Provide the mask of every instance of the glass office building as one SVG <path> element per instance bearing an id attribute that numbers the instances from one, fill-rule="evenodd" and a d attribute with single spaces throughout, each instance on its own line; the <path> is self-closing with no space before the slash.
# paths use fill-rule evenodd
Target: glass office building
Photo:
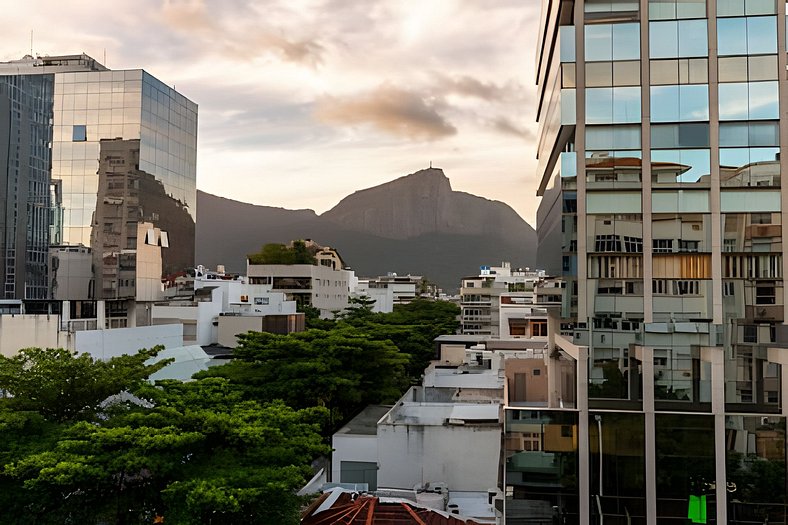
<path id="1" fill-rule="evenodd" d="M 66 256 L 55 254 L 49 262 L 50 297 L 57 299 L 120 299 L 155 300 L 158 296 L 155 283 L 161 276 L 181 271 L 194 265 L 194 233 L 196 214 L 196 159 L 197 105 L 143 70 L 111 71 L 84 55 L 59 57 L 29 58 L 0 65 L 0 73 L 21 79 L 46 78 L 50 84 L 49 91 L 41 94 L 40 102 L 49 112 L 47 161 L 50 165 L 41 207 L 49 212 L 49 220 L 40 226 L 41 234 L 63 254 L 69 253 L 67 247 L 89 247 L 88 251 L 80 250 L 83 265 L 90 265 L 94 277 L 89 282 L 71 287 L 69 272 L 81 274 L 79 261 L 69 259 L 69 265 L 59 264 Z"/>
<path id="2" fill-rule="evenodd" d="M 538 148 L 541 205 L 538 215 L 539 263 L 562 282 L 565 294 L 554 315 L 561 332 L 557 345 L 577 358 L 578 405 L 568 411 L 578 415 L 578 481 L 570 480 L 580 499 L 565 512 L 580 523 L 787 523 L 785 418 L 788 414 L 788 351 L 785 347 L 784 229 L 788 196 L 781 188 L 781 148 L 788 147 L 788 120 L 782 116 L 788 89 L 786 41 L 786 4 L 784 0 L 544 0 L 537 62 L 539 139 Z"/>

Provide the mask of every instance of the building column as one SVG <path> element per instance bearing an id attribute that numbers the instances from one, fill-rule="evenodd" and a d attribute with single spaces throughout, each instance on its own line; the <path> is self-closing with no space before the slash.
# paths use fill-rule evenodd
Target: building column
<path id="1" fill-rule="evenodd" d="M 716 498 L 717 523 L 727 523 L 726 456 L 725 429 L 725 369 L 724 350 L 716 347 L 701 347 L 701 360 L 711 363 L 711 373 L 712 413 L 714 417 L 715 446 Z"/>
<path id="2" fill-rule="evenodd" d="M 578 505 L 579 521 L 580 525 L 590 525 L 590 471 L 589 420 L 588 393 L 588 347 L 579 347 L 577 363 L 577 394 L 578 420 L 578 490 L 579 498 Z"/>
<path id="3" fill-rule="evenodd" d="M 634 348 L 637 359 L 641 361 L 642 373 L 642 402 L 643 406 L 645 439 L 644 448 L 646 503 L 646 521 L 650 524 L 657 524 L 656 463 L 656 436 L 655 413 L 654 370 L 653 348 L 637 346 Z"/>

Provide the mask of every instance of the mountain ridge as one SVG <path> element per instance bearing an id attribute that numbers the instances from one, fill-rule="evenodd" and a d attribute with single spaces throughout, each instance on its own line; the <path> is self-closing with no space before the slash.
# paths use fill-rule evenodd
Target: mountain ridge
<path id="1" fill-rule="evenodd" d="M 222 264 L 231 272 L 245 272 L 245 255 L 259 250 L 262 245 L 273 242 L 285 243 L 297 238 L 310 238 L 322 244 L 336 248 L 358 276 L 371 277 L 392 272 L 425 276 L 447 290 L 458 289 L 462 276 L 473 275 L 477 266 L 509 261 L 515 266 L 534 266 L 536 235 L 534 229 L 505 203 L 454 190 L 442 170 L 431 167 L 374 187 L 359 190 L 345 197 L 331 209 L 319 215 L 311 209 L 291 210 L 280 207 L 262 206 L 217 196 L 197 190 L 197 223 L 196 262 L 211 267 Z"/>

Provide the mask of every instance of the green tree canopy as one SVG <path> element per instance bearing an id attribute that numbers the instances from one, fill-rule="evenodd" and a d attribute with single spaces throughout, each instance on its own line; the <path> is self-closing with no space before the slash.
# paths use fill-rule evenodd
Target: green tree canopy
<path id="1" fill-rule="evenodd" d="M 260 252 L 247 255 L 251 264 L 281 264 L 285 265 L 302 264 L 308 264 L 312 265 L 316 264 L 316 259 L 303 240 L 293 241 L 292 246 L 288 246 L 283 244 L 273 243 L 265 244 L 262 248 Z"/>
<path id="2" fill-rule="evenodd" d="M 225 377 L 234 384 L 242 386 L 248 398 L 260 400 L 281 399 L 294 408 L 321 406 L 328 408 L 331 415 L 328 432 L 333 431 L 333 422 L 341 422 L 368 404 L 395 401 L 408 384 L 404 369 L 410 358 L 388 340 L 378 340 L 351 326 L 339 326 L 329 331 L 314 329 L 286 335 L 252 332 L 239 336 L 240 346 L 235 349 L 235 358 L 231 363 L 202 372 L 196 377 Z"/>
<path id="3" fill-rule="evenodd" d="M 156 515 L 164 516 L 167 523 L 297 523 L 301 500 L 294 494 L 311 475 L 310 461 L 330 450 L 322 441 L 320 430 L 327 418 L 327 409 L 316 407 L 294 410 L 280 401 L 262 403 L 244 398 L 240 388 L 219 377 L 184 383 L 166 380 L 155 386 L 138 380 L 151 370 L 143 364 L 151 352 L 142 352 L 137 358 L 116 361 L 116 372 L 129 375 L 125 385 L 138 397 L 139 402 L 117 403 L 97 410 L 94 401 L 104 396 L 103 381 L 87 382 L 80 399 L 87 399 L 89 410 L 75 411 L 76 396 L 65 408 L 55 409 L 47 398 L 23 402 L 22 396 L 40 391 L 29 385 L 45 368 L 53 374 L 46 388 L 65 392 L 78 374 L 69 373 L 74 367 L 101 375 L 107 363 L 83 361 L 67 351 L 26 351 L 27 366 L 3 367 L 4 379 L 12 385 L 28 385 L 15 390 L 17 397 L 4 399 L 0 406 L 0 502 L 4 516 L 11 516 L 16 524 L 106 523 L 151 523 Z M 75 417 L 58 417 L 66 413 Z"/>
<path id="4" fill-rule="evenodd" d="M 156 356 L 162 347 L 157 347 L 150 350 L 143 350 L 133 355 L 122 355 L 105 361 L 97 360 L 85 353 L 78 355 L 70 350 L 30 348 L 22 350 L 12 358 L 0 356 L 0 390 L 4 395 L 3 403 L 17 410 L 37 412 L 46 418 L 61 421 L 90 417 L 98 410 L 100 404 L 108 397 L 126 390 L 131 392 L 152 374 L 168 364 L 167 360 L 151 365 L 144 365 L 147 360 Z"/>

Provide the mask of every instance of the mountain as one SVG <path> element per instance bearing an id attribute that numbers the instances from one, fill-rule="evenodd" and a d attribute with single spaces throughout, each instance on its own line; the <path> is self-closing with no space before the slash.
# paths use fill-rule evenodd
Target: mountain
<path id="1" fill-rule="evenodd" d="M 248 204 L 197 191 L 197 263 L 212 267 L 222 263 L 230 272 L 245 272 L 245 254 L 258 251 L 263 244 L 274 242 L 285 243 L 297 238 L 310 238 L 322 244 L 336 248 L 358 276 L 384 275 L 388 272 L 423 275 L 447 290 L 456 290 L 463 276 L 477 274 L 479 266 L 509 261 L 515 266 L 534 266 L 537 240 L 534 229 L 506 204 L 451 190 L 450 181 L 440 169 L 430 168 L 375 187 L 358 191 L 340 201 L 334 208 L 320 215 L 311 210 L 293 210 Z"/>

